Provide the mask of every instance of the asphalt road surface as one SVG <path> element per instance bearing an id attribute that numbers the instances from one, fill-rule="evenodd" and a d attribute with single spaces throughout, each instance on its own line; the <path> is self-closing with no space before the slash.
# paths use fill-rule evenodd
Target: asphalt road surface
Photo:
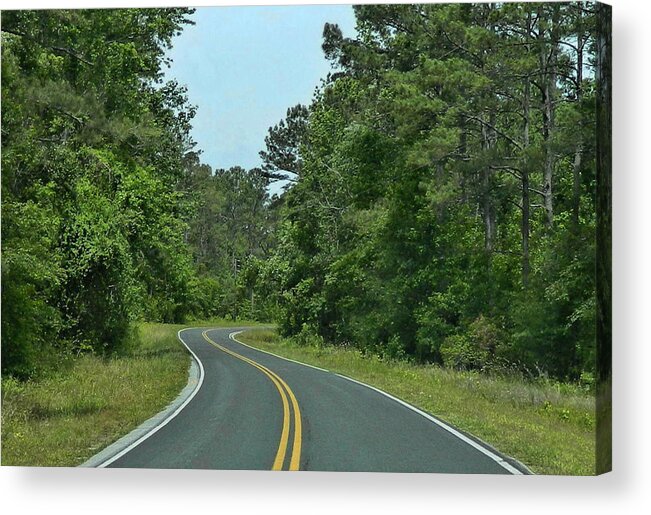
<path id="1" fill-rule="evenodd" d="M 416 472 L 518 474 L 523 469 L 492 449 L 387 395 L 339 375 L 279 358 L 236 342 L 231 336 L 237 329 L 187 329 L 180 332 L 180 337 L 202 365 L 202 381 L 194 396 L 173 418 L 138 444 L 106 465 L 110 467 L 277 470 Z"/>

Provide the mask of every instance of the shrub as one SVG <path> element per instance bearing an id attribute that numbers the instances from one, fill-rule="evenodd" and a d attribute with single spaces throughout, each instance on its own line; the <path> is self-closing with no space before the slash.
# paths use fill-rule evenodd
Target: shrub
<path id="1" fill-rule="evenodd" d="M 408 355 L 406 351 L 404 343 L 398 335 L 392 335 L 389 339 L 386 345 L 385 350 L 385 356 L 390 359 L 402 360 L 407 359 Z"/>
<path id="2" fill-rule="evenodd" d="M 503 342 L 503 335 L 499 328 L 489 319 L 481 315 L 477 319 L 470 324 L 468 333 L 473 345 L 493 356 Z"/>
<path id="3" fill-rule="evenodd" d="M 300 346 L 322 348 L 325 344 L 325 343 L 322 337 L 316 333 L 316 330 L 310 325 L 306 323 L 303 323 L 300 332 L 291 339 Z"/>
<path id="4" fill-rule="evenodd" d="M 445 366 L 457 369 L 481 369 L 488 359 L 490 353 L 476 345 L 467 337 L 463 335 L 451 335 L 445 338 L 440 348 L 441 355 Z"/>
<path id="5" fill-rule="evenodd" d="M 489 319 L 481 315 L 469 325 L 467 335 L 452 335 L 445 338 L 440 348 L 443 363 L 450 368 L 463 369 L 484 369 L 490 366 L 496 359 L 496 354 L 504 345 L 504 339 L 502 331 Z"/>

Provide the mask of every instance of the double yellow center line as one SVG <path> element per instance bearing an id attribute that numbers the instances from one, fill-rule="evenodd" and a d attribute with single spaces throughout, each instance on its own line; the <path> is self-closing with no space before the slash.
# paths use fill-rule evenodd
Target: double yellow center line
<path id="1" fill-rule="evenodd" d="M 293 412 L 294 431 L 293 436 L 293 442 L 288 471 L 299 471 L 301 450 L 302 434 L 301 416 L 299 407 L 295 396 L 291 389 L 280 376 L 266 367 L 215 342 L 207 335 L 208 331 L 203 331 L 202 335 L 206 341 L 218 349 L 230 355 L 247 363 L 261 371 L 270 379 L 277 389 L 281 397 L 283 408 L 283 423 L 280 441 L 273 465 L 271 470 L 282 470 L 289 445 L 289 436 L 291 423 L 290 406 L 290 401 Z"/>

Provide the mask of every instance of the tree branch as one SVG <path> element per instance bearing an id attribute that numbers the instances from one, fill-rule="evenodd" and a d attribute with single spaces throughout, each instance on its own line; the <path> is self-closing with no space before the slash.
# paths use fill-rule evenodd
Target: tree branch
<path id="1" fill-rule="evenodd" d="M 40 41 L 35 38 L 23 33 L 4 28 L 0 31 L 10 34 L 21 37 L 28 40 L 33 42 L 45 48 L 49 48 L 52 51 L 65 54 L 77 60 L 90 66 L 94 66 L 94 63 L 80 56 L 74 52 L 70 49 L 65 47 L 56 46 L 47 44 L 42 41 Z"/>
<path id="2" fill-rule="evenodd" d="M 529 187 L 528 190 L 539 195 L 543 197 L 543 198 L 546 196 L 545 193 L 540 190 L 537 189 L 532 187 Z M 540 207 L 542 207 L 541 205 Z"/>
<path id="3" fill-rule="evenodd" d="M 468 120 L 472 120 L 476 121 L 493 130 L 507 140 L 517 147 L 519 150 L 523 150 L 522 144 L 513 138 L 509 136 L 499 129 L 493 125 L 478 117 L 464 113 L 463 114 Z"/>
<path id="4" fill-rule="evenodd" d="M 514 167 L 503 165 L 489 165 L 489 168 L 493 170 L 505 171 L 514 177 L 521 181 L 522 180 L 522 176 L 519 169 L 518 169 Z"/>

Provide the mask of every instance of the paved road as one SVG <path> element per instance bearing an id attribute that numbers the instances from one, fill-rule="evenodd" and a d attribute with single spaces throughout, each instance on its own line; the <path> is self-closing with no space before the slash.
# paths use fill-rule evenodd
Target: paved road
<path id="1" fill-rule="evenodd" d="M 348 471 L 423 472 L 508 474 L 519 473 L 519 467 L 504 461 L 503 457 L 460 434 L 449 430 L 397 401 L 379 392 L 333 373 L 312 368 L 282 359 L 238 343 L 228 336 L 237 329 L 186 329 L 179 334 L 204 367 L 203 382 L 193 398 L 175 417 L 148 438 L 109 465 L 115 467 Z"/>

